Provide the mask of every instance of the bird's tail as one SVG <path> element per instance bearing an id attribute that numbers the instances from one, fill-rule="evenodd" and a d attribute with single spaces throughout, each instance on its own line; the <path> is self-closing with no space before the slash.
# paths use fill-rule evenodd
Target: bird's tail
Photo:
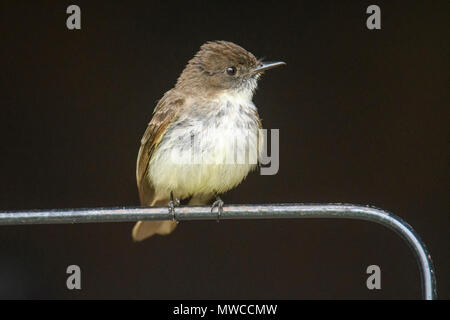
<path id="1" fill-rule="evenodd" d="M 177 221 L 138 221 L 135 225 L 132 232 L 132 236 L 134 241 L 141 241 L 156 234 L 165 235 L 170 234 L 174 230 L 177 225 Z"/>
<path id="2" fill-rule="evenodd" d="M 132 236 L 134 241 L 141 241 L 156 234 L 162 235 L 166 235 L 171 233 L 177 225 L 177 221 L 165 220 L 163 221 L 138 221 L 135 225 L 132 231 Z M 166 206 L 169 201 L 168 199 L 166 200 L 153 201 L 150 206 Z"/>
<path id="3" fill-rule="evenodd" d="M 132 236 L 134 241 L 141 241 L 156 234 L 163 235 L 167 235 L 171 233 L 176 227 L 178 223 L 176 221 L 168 220 L 162 221 L 138 221 L 135 225 L 132 231 Z M 211 195 L 202 195 L 200 196 L 195 196 L 191 198 L 188 204 L 191 205 L 203 205 L 208 204 L 213 196 Z M 153 200 L 150 206 L 166 206 L 170 200 L 168 198 L 164 200 Z"/>

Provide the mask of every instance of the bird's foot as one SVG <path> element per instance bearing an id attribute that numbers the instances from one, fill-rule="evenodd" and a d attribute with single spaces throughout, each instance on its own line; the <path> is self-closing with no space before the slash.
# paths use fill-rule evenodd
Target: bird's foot
<path id="1" fill-rule="evenodd" d="M 176 198 L 173 197 L 173 192 L 171 192 L 170 195 L 171 200 L 169 201 L 168 205 L 169 213 L 173 214 L 172 215 L 172 220 L 175 221 L 176 221 L 175 214 L 175 207 L 179 206 L 180 204 L 180 200 Z M 178 224 L 178 221 L 177 222 Z"/>
<path id="2" fill-rule="evenodd" d="M 221 221 L 220 220 L 220 217 L 223 212 L 223 207 L 224 203 L 218 195 L 216 198 L 216 201 L 212 204 L 211 208 L 211 212 L 213 212 L 213 211 L 216 206 L 218 210 L 217 217 L 217 222 Z"/>

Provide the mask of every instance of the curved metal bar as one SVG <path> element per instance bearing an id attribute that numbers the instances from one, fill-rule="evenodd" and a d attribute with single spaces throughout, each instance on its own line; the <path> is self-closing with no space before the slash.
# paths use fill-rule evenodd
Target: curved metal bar
<path id="1" fill-rule="evenodd" d="M 383 210 L 372 207 L 351 205 L 352 204 L 293 204 L 238 205 L 226 205 L 219 219 L 284 219 L 307 218 L 338 218 L 364 220 L 379 223 L 397 232 L 409 245 L 413 250 L 419 265 L 422 283 L 423 298 L 427 300 L 437 299 L 435 272 L 431 257 L 424 244 L 411 226 L 400 218 Z M 120 208 L 61 209 L 0 212 L 0 225 L 47 224 L 115 222 L 129 222 L 141 220 L 172 220 L 172 214 L 168 212 L 167 207 L 124 207 Z M 216 220 L 218 214 L 211 212 L 210 207 L 189 207 L 183 206 L 176 208 L 176 219 L 180 221 L 191 220 Z"/>

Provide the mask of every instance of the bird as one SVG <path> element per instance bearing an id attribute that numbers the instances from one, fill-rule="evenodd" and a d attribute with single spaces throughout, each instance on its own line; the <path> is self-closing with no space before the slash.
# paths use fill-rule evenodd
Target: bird
<path id="1" fill-rule="evenodd" d="M 215 199 L 210 210 L 218 208 L 218 218 L 223 210 L 223 202 L 220 195 L 234 188 L 242 182 L 250 172 L 256 169 L 263 144 L 262 135 L 254 135 L 262 126 L 258 111 L 252 100 L 259 80 L 264 71 L 286 64 L 282 61 L 268 62 L 258 59 L 251 53 L 235 43 L 221 40 L 206 42 L 186 65 L 173 88 L 167 91 L 158 102 L 142 138 L 137 159 L 136 177 L 140 202 L 142 206 L 167 206 L 173 216 L 173 220 L 155 221 L 138 221 L 132 231 L 132 238 L 136 241 L 141 241 L 156 234 L 167 235 L 176 229 L 175 208 L 182 201 L 190 205 L 207 205 Z M 248 161 L 251 153 L 257 157 L 256 161 Z M 244 156 L 247 161 L 236 161 L 236 157 Z"/>

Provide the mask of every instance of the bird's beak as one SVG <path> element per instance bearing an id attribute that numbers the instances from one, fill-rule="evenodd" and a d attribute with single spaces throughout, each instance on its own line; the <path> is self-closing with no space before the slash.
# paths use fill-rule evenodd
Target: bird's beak
<path id="1" fill-rule="evenodd" d="M 261 62 L 256 68 L 252 70 L 252 73 L 260 73 L 269 69 L 270 69 L 284 65 L 286 65 L 286 63 L 282 61 L 279 61 L 275 62 Z"/>

